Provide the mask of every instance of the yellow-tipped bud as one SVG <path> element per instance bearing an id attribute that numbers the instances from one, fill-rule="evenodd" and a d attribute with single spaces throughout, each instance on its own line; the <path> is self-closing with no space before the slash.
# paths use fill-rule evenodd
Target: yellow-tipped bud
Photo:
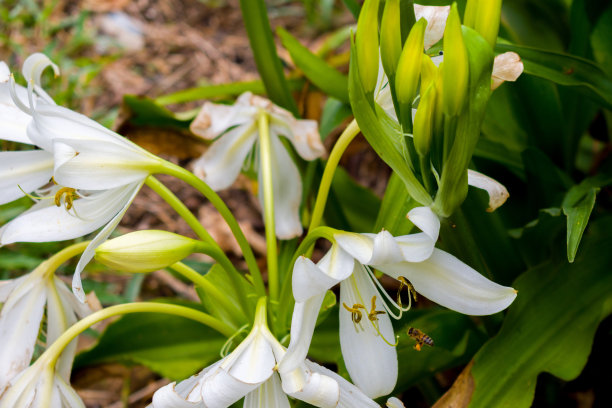
<path id="1" fill-rule="evenodd" d="M 502 0 L 468 0 L 466 7 L 463 24 L 474 29 L 484 37 L 491 47 L 494 47 L 496 42 L 500 24 Z"/>
<path id="2" fill-rule="evenodd" d="M 129 233 L 105 242 L 96 249 L 95 256 L 96 260 L 105 265 L 122 271 L 138 273 L 150 272 L 167 267 L 183 259 L 196 251 L 202 243 L 193 239 L 169 232 L 157 230 L 146 230 Z"/>
<path id="3" fill-rule="evenodd" d="M 424 35 L 427 22 L 423 17 L 412 27 L 401 54 L 398 64 L 395 85 L 397 98 L 400 103 L 407 104 L 411 104 L 416 94 L 421 71 L 422 57 L 424 50 Z"/>
<path id="4" fill-rule="evenodd" d="M 419 156 L 424 157 L 429 153 L 432 137 L 434 113 L 436 108 L 436 88 L 435 83 L 431 83 L 424 92 L 421 90 L 421 96 L 414 120 L 413 133 L 414 146 Z"/>
<path id="5" fill-rule="evenodd" d="M 435 65 L 431 58 L 427 55 L 423 54 L 422 58 L 421 71 L 421 90 L 427 89 L 432 82 L 438 75 L 438 69 Z"/>
<path id="6" fill-rule="evenodd" d="M 467 96 L 469 69 L 468 57 L 462 33 L 461 24 L 456 3 L 453 3 L 447 22 L 444 35 L 444 66 L 442 70 L 443 84 L 443 107 L 444 113 L 450 116 L 458 115 L 464 104 Z"/>
<path id="7" fill-rule="evenodd" d="M 359 16 L 356 37 L 356 47 L 358 66 L 364 89 L 366 93 L 370 93 L 374 91 L 378 79 L 379 59 L 378 20 L 379 0 L 366 0 L 363 5 Z"/>
<path id="8" fill-rule="evenodd" d="M 399 0 L 387 0 L 385 6 L 381 22 L 380 48 L 382 64 L 386 73 L 389 76 L 395 73 L 402 50 L 402 45 L 400 21 L 400 7 Z"/>

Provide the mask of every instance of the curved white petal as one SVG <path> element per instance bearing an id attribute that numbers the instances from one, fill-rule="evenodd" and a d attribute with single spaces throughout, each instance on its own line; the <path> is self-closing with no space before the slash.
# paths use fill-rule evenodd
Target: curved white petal
<path id="1" fill-rule="evenodd" d="M 523 71 L 524 67 L 520 57 L 516 52 L 506 52 L 495 57 L 492 72 L 492 84 L 491 89 L 493 90 L 500 86 L 504 81 L 516 81 Z"/>
<path id="2" fill-rule="evenodd" d="M 383 272 L 395 277 L 404 276 L 411 282 L 417 292 L 437 303 L 448 308 L 464 314 L 473 315 L 487 315 L 496 313 L 508 307 L 514 300 L 517 293 L 513 288 L 503 286 L 489 280 L 476 271 L 453 256 L 439 249 L 434 249 L 432 256 L 424 262 L 416 263 L 405 262 L 393 265 L 386 265 L 380 268 Z"/>
<path id="3" fill-rule="evenodd" d="M 50 60 L 45 54 L 39 53 L 34 53 L 27 57 L 23 64 L 22 69 L 22 73 L 27 82 L 34 81 L 36 85 L 41 85 L 41 77 L 42 73 L 47 67 L 51 67 L 53 69 L 55 76 L 58 76 L 60 73 L 59 67 Z"/>
<path id="4" fill-rule="evenodd" d="M 61 407 L 70 408 L 85 408 L 85 404 L 75 390 L 70 386 L 68 381 L 64 379 L 56 373 L 55 377 L 55 381 L 54 385 L 59 394 L 61 402 Z"/>
<path id="5" fill-rule="evenodd" d="M 243 407 L 246 408 L 290 408 L 289 400 L 284 392 L 283 392 L 278 374 L 275 373 L 266 381 L 253 391 L 246 395 Z"/>
<path id="6" fill-rule="evenodd" d="M 421 18 L 425 18 L 428 23 L 425 31 L 424 44 L 424 48 L 428 49 L 439 41 L 443 36 L 447 19 L 450 11 L 450 6 L 424 6 L 415 4 L 414 7 L 415 13 L 415 17 L 417 21 Z"/>
<path id="7" fill-rule="evenodd" d="M 354 258 L 360 263 L 365 264 L 371 259 L 374 248 L 374 240 L 375 234 L 361 234 L 341 231 L 334 234 L 334 238 L 336 241 L 337 245 Z"/>
<path id="8" fill-rule="evenodd" d="M 294 266 L 292 278 L 292 283 L 294 298 L 299 302 L 305 301 L 311 297 L 323 293 L 350 275 L 352 272 L 354 264 L 354 260 L 343 251 L 339 251 L 333 247 L 320 262 L 324 262 L 322 269 L 319 265 L 315 265 L 310 259 L 303 257 L 298 258 Z"/>
<path id="9" fill-rule="evenodd" d="M 436 214 L 428 207 L 416 207 L 408 212 L 407 217 L 410 221 L 422 231 L 435 243 L 438 238 L 440 227 L 440 221 Z"/>
<path id="10" fill-rule="evenodd" d="M 214 190 L 220 190 L 230 186 L 238 176 L 245 160 L 257 138 L 257 134 L 254 123 L 248 123 L 237 127 L 229 131 L 216 140 L 202 156 L 193 163 L 193 173 L 203 180 Z"/>
<path id="11" fill-rule="evenodd" d="M 3 83 L 8 82 L 10 74 L 10 71 L 7 65 L 4 61 L 0 61 L 0 85 Z"/>
<path id="12" fill-rule="evenodd" d="M 46 300 L 45 283 L 39 274 L 31 273 L 19 279 L 19 284 L 13 290 L 6 300 L 0 312 L 0 336 L 2 343 L 0 350 L 0 395 L 14 377 L 29 366 L 39 332 Z"/>
<path id="13" fill-rule="evenodd" d="M 299 368 L 287 373 L 281 373 L 282 385 L 284 391 L 292 397 L 321 408 L 337 408 L 340 397 L 340 391 L 338 382 L 333 378 L 310 369 L 304 360 Z"/>
<path id="14" fill-rule="evenodd" d="M 280 362 L 278 368 L 279 372 L 284 373 L 292 371 L 299 367 L 303 362 L 307 355 L 311 342 L 320 308 L 324 299 L 325 293 L 314 296 L 303 302 L 296 302 L 293 311 L 291 327 L 291 340 L 286 353 Z"/>
<path id="15" fill-rule="evenodd" d="M 322 156 L 325 154 L 325 149 L 321 141 L 317 122 L 313 120 L 297 120 L 292 116 L 289 118 L 283 118 L 278 115 L 271 114 L 270 129 L 271 133 L 280 136 L 286 137 L 293 145 L 300 156 L 306 160 L 310 161 Z"/>
<path id="16" fill-rule="evenodd" d="M 357 407 L 362 408 L 379 408 L 379 405 L 374 401 L 363 393 L 360 389 L 343 378 L 336 373 L 307 359 L 304 364 L 312 371 L 326 376 L 334 380 L 338 383 L 340 392 L 339 399 L 337 406 L 339 408 L 353 408 Z"/>
<path id="17" fill-rule="evenodd" d="M 202 401 L 190 402 L 192 401 L 187 401 L 180 395 L 179 395 L 175 389 L 176 382 L 173 382 L 157 390 L 154 394 L 152 400 L 152 404 L 148 406 L 151 408 L 206 408 Z"/>
<path id="18" fill-rule="evenodd" d="M 202 382 L 201 392 L 202 400 L 207 408 L 225 408 L 236 402 L 258 387 L 261 383 L 245 383 L 228 374 L 223 368 L 219 367 Z M 273 373 L 270 370 L 270 375 Z"/>
<path id="19" fill-rule="evenodd" d="M 76 267 L 72 282 L 72 288 L 73 292 L 82 303 L 86 302 L 80 275 L 85 267 L 94 256 L 96 248 L 105 241 L 119 223 L 135 197 L 138 193 L 144 182 L 144 180 L 139 183 L 134 183 L 117 189 L 109 190 L 104 193 L 114 192 L 116 196 L 115 201 L 105 209 L 105 213 L 111 213 L 115 215 L 108 223 L 92 240 L 83 253 Z"/>
<path id="20" fill-rule="evenodd" d="M 55 180 L 59 183 L 73 188 L 91 190 L 104 190 L 118 187 L 145 179 L 154 169 L 159 162 L 150 155 L 138 150 L 133 150 L 115 143 L 100 141 L 55 139 L 54 146 L 55 169 L 54 176 Z"/>
<path id="21" fill-rule="evenodd" d="M 272 152 L 271 157 L 271 166 L 273 182 L 275 225 L 276 236 L 281 239 L 290 239 L 301 235 L 302 231 L 302 226 L 300 220 L 299 208 L 301 203 L 302 189 L 301 177 L 295 164 L 281 142 L 277 137 L 271 137 Z M 262 208 L 264 208 L 263 197 L 263 181 L 262 179 L 263 173 L 260 160 L 259 179 L 259 198 Z"/>
<path id="22" fill-rule="evenodd" d="M 481 173 L 472 170 L 468 170 L 468 184 L 474 187 L 485 190 L 489 196 L 489 205 L 486 211 L 491 212 L 503 205 L 509 196 L 507 189 L 502 184 L 491 178 Z"/>
<path id="23" fill-rule="evenodd" d="M 326 274 L 330 277 L 338 281 L 341 281 L 349 277 L 352 273 L 355 266 L 355 262 L 352 256 L 341 248 L 339 245 L 333 245 L 330 249 L 316 265 Z"/>
<path id="24" fill-rule="evenodd" d="M 374 398 L 388 394 L 394 389 L 397 380 L 398 370 L 397 353 L 395 347 L 386 343 L 395 343 L 395 337 L 390 318 L 386 313 L 377 315 L 378 322 L 370 322 L 367 315 L 371 310 L 371 299 L 376 296 L 376 310 L 383 311 L 382 301 L 377 295 L 377 291 L 363 270 L 357 268 L 352 276 L 341 284 L 340 295 L 339 321 L 340 325 L 340 343 L 343 357 L 348 371 L 353 381 L 367 396 Z M 360 323 L 355 324 L 352 319 L 352 313 L 345 309 L 345 304 L 349 307 L 360 304 L 368 310 L 360 309 L 362 314 Z M 378 332 L 373 326 L 378 323 Z"/>
<path id="25" fill-rule="evenodd" d="M 51 154 L 42 150 L 32 150 L 30 151 L 14 151 L 0 152 L 0 204 L 7 203 L 24 196 L 24 192 L 29 193 L 47 184 L 53 175 L 53 158 Z"/>
<path id="26" fill-rule="evenodd" d="M 0 122 L 2 125 L 0 128 L 0 140 L 4 140 L 13 141 L 26 144 L 32 144 L 32 143 L 27 134 L 27 126 L 33 118 L 14 105 L 8 93 L 8 84 L 0 84 Z M 2 96 L 7 93 L 8 98 Z"/>
<path id="27" fill-rule="evenodd" d="M 405 408 L 405 407 L 402 401 L 395 397 L 392 397 L 388 399 L 386 405 L 389 408 Z"/>
<path id="28" fill-rule="evenodd" d="M 257 115 L 257 109 L 253 107 L 245 105 L 244 100 L 246 94 L 243 94 L 233 106 L 206 102 L 196 117 L 190 125 L 190 130 L 196 135 L 206 140 L 211 140 L 217 137 L 232 127 L 242 125 L 248 122 L 254 123 Z"/>

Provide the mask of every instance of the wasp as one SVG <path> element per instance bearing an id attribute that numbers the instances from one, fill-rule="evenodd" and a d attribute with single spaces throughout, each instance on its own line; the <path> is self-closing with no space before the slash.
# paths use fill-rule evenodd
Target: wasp
<path id="1" fill-rule="evenodd" d="M 410 327 L 407 332 L 408 336 L 412 338 L 416 341 L 414 348 L 415 350 L 420 351 L 423 344 L 433 347 L 434 346 L 434 342 L 432 338 L 427 335 L 420 330 L 416 328 Z"/>

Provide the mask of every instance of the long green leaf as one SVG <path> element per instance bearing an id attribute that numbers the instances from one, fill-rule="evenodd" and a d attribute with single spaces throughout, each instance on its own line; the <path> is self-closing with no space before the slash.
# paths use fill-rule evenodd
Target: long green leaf
<path id="1" fill-rule="evenodd" d="M 330 66 L 323 60 L 314 54 L 307 48 L 302 45 L 299 41 L 284 29 L 280 28 L 276 30 L 283 44 L 290 54 L 295 64 L 303 71 L 305 76 L 320 89 L 326 93 L 344 102 L 349 102 L 348 91 L 348 81 L 347 77 L 343 75 Z"/>
<path id="2" fill-rule="evenodd" d="M 240 0 L 240 4 L 245 25 L 258 70 L 267 90 L 268 95 L 272 101 L 290 111 L 295 115 L 299 113 L 284 75 L 282 65 L 277 54 L 268 17 L 264 0 Z"/>
<path id="3" fill-rule="evenodd" d="M 599 221 L 584 246 L 584 251 L 572 265 L 563 261 L 549 262 L 526 272 L 513 284 L 518 291 L 518 298 L 511 307 L 498 336 L 487 343 L 475 357 L 471 373 L 475 387 L 469 407 L 510 407 L 514 408 L 529 407 L 533 398 L 538 374 L 547 372 L 567 381 L 578 376 L 585 364 L 591 349 L 594 334 L 600 321 L 612 312 L 612 274 L 608 273 L 612 259 L 612 240 L 609 231 L 612 226 L 612 219 Z"/>
<path id="4" fill-rule="evenodd" d="M 608 109 L 612 109 L 612 80 L 603 72 L 599 66 L 591 61 L 571 55 L 528 47 L 508 44 L 496 44 L 495 51 L 500 53 L 510 51 L 519 53 L 524 65 L 524 73 L 550 80 L 560 85 L 577 87 L 586 93 L 586 95 L 605 105 Z"/>

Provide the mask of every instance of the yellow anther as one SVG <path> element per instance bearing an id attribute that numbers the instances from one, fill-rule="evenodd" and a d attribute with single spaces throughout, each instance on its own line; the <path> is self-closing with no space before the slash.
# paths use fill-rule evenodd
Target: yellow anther
<path id="1" fill-rule="evenodd" d="M 387 313 L 384 311 L 377 311 L 376 308 L 376 296 L 373 296 L 371 300 L 371 309 L 368 315 L 369 320 L 373 322 L 378 320 L 378 319 L 377 315 Z"/>
<path id="2" fill-rule="evenodd" d="M 76 199 L 79 197 L 74 188 L 64 187 L 57 191 L 54 198 L 54 202 L 57 207 L 60 207 L 62 203 L 62 197 L 63 197 L 66 210 L 70 210 L 72 208 L 74 199 Z"/>
<path id="3" fill-rule="evenodd" d="M 397 278 L 400 282 L 400 283 L 397 294 L 397 303 L 401 309 L 403 305 L 401 298 L 401 292 L 404 287 L 406 287 L 408 292 L 409 302 L 409 306 L 411 303 L 411 295 L 415 302 L 417 301 L 417 293 L 412 284 L 411 284 L 403 277 L 401 276 Z"/>
<path id="4" fill-rule="evenodd" d="M 354 324 L 359 324 L 362 318 L 362 312 L 358 309 L 362 309 L 366 310 L 365 306 L 364 306 L 360 304 L 354 304 L 352 308 L 348 306 L 343 301 L 343 304 L 344 308 L 352 314 L 352 320 Z"/>

